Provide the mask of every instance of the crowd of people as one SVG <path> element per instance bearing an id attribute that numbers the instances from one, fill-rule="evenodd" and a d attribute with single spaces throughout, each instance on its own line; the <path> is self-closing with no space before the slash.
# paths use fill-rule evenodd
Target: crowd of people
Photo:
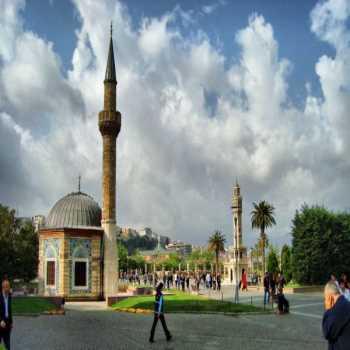
<path id="1" fill-rule="evenodd" d="M 151 273 L 140 273 L 136 270 L 129 272 L 124 272 L 120 274 L 120 278 L 121 282 L 136 285 L 157 286 L 161 281 L 166 289 L 175 289 L 185 291 L 198 291 L 201 289 L 208 289 L 220 291 L 221 289 L 221 275 L 207 271 L 193 272 L 188 272 L 180 271 L 172 272 L 168 271 Z"/>

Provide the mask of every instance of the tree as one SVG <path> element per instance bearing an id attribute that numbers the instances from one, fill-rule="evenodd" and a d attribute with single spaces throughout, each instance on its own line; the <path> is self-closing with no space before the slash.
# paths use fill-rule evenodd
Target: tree
<path id="1" fill-rule="evenodd" d="M 321 206 L 315 206 L 311 207 L 304 205 L 299 212 L 297 210 L 295 216 L 292 222 L 292 263 L 293 279 L 300 283 L 309 284 L 324 284 L 328 279 L 330 274 L 334 273 L 339 276 L 342 273 L 350 273 L 350 213 L 334 213 Z"/>
<path id="2" fill-rule="evenodd" d="M 163 261 L 163 265 L 166 270 L 177 270 L 179 266 L 180 262 L 182 264 L 184 263 L 182 257 L 177 253 L 171 253 L 168 258 Z"/>
<path id="3" fill-rule="evenodd" d="M 251 215 L 252 229 L 256 228 L 260 230 L 260 237 L 262 244 L 262 262 L 263 274 L 265 271 L 265 250 L 267 237 L 265 232 L 266 228 L 271 227 L 276 224 L 274 216 L 274 206 L 265 201 L 262 201 L 258 203 L 253 202 L 253 209 Z"/>
<path id="4" fill-rule="evenodd" d="M 271 245 L 269 249 L 269 251 L 267 261 L 267 268 L 268 272 L 275 274 L 279 272 L 279 268 L 278 253 L 276 248 Z"/>
<path id="5" fill-rule="evenodd" d="M 0 255 L 1 259 L 0 268 L 0 278 L 6 275 L 11 279 L 22 279 L 27 282 L 31 280 L 37 276 L 38 256 L 38 238 L 30 221 L 24 222 L 15 217 L 15 211 L 7 207 L 0 204 Z"/>
<path id="6" fill-rule="evenodd" d="M 208 246 L 209 251 L 211 251 L 215 253 L 216 271 L 216 275 L 218 274 L 219 258 L 220 253 L 225 252 L 225 250 L 224 245 L 226 240 L 223 234 L 219 231 L 216 231 L 209 237 Z"/>
<path id="7" fill-rule="evenodd" d="M 281 253 L 281 271 L 283 274 L 287 283 L 292 280 L 292 257 L 291 248 L 286 244 L 284 245 L 283 245 Z"/>
<path id="8" fill-rule="evenodd" d="M 145 260 L 143 256 L 142 255 L 141 256 L 137 250 L 133 255 L 128 257 L 128 268 L 133 269 L 142 269 L 144 268 Z"/>
<path id="9" fill-rule="evenodd" d="M 119 241 L 118 244 L 118 250 L 119 268 L 120 270 L 124 271 L 128 270 L 127 269 L 128 251 L 124 244 Z"/>

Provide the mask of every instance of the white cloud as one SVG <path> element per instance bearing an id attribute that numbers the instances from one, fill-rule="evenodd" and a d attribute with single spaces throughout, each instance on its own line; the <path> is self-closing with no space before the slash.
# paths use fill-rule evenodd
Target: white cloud
<path id="1" fill-rule="evenodd" d="M 201 10 L 203 14 L 208 15 L 212 14 L 219 6 L 223 6 L 226 5 L 226 1 L 224 0 L 220 0 L 220 1 L 213 3 L 202 6 Z"/>
<path id="2" fill-rule="evenodd" d="M 256 236 L 251 234 L 249 220 L 251 202 L 265 199 L 275 204 L 278 226 L 271 233 L 271 241 L 285 240 L 294 211 L 303 201 L 323 203 L 337 209 L 345 208 L 347 201 L 345 196 L 350 166 L 347 155 L 350 149 L 348 134 L 349 120 L 346 115 L 349 105 L 349 55 L 345 55 L 348 32 L 342 24 L 337 11 L 331 11 L 333 5 L 342 6 L 342 1 L 326 1 L 317 6 L 311 15 L 312 28 L 318 37 L 334 45 L 337 51 L 335 58 L 321 57 L 315 68 L 319 76 L 324 98 L 315 98 L 308 89 L 304 110 L 293 105 L 288 96 L 288 80 L 293 64 L 279 56 L 279 46 L 272 27 L 261 15 L 251 15 L 246 26 L 234 36 L 240 48 L 240 60 L 235 64 L 211 43 L 195 22 L 187 22 L 185 33 L 177 23 L 178 16 L 183 19 L 184 12 L 177 9 L 159 18 L 144 18 L 138 26 L 132 28 L 127 8 L 115 0 L 92 2 L 74 0 L 82 25 L 76 30 L 77 44 L 72 57 L 72 68 L 65 79 L 55 47 L 35 34 L 23 30 L 19 10 L 23 5 L 17 7 L 13 19 L 0 18 L 0 24 L 11 22 L 7 35 L 15 44 L 0 52 L 3 57 L 13 56 L 0 66 L 0 95 L 3 101 L 0 105 L 0 146 L 0 169 L 8 169 L 0 177 L 1 200 L 11 205 L 20 204 L 28 214 L 45 213 L 59 197 L 74 189 L 78 172 L 83 174 L 83 189 L 99 200 L 101 196 L 101 140 L 97 127 L 97 112 L 102 109 L 103 82 L 108 44 L 108 29 L 105 18 L 114 19 L 118 89 L 118 107 L 122 114 L 122 129 L 118 139 L 117 179 L 118 183 L 118 222 L 136 227 L 149 226 L 162 233 L 193 242 L 205 242 L 210 232 L 219 227 L 230 237 L 231 227 L 230 205 L 231 187 L 237 175 L 241 183 L 244 200 L 245 241 L 252 244 Z M 12 165 L 7 151 L 12 148 L 18 163 L 17 169 Z M 6 9 L 12 2 L 2 0 L 1 6 Z M 9 77 L 21 78 L 21 84 L 15 84 Z M 17 174 L 11 181 L 11 173 Z"/>

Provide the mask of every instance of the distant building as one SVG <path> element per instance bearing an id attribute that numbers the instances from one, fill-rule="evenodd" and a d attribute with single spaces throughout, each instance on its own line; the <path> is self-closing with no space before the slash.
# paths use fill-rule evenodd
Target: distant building
<path id="1" fill-rule="evenodd" d="M 121 228 L 121 238 L 126 239 L 127 239 L 140 236 L 139 232 L 135 229 L 131 228 Z"/>
<path id="2" fill-rule="evenodd" d="M 36 215 L 32 217 L 32 223 L 35 230 L 35 232 L 39 232 L 39 229 L 45 225 L 45 216 L 43 215 Z"/>
<path id="3" fill-rule="evenodd" d="M 159 233 L 154 232 L 151 228 L 147 227 L 144 228 L 138 231 L 139 236 L 144 237 L 146 236 L 150 238 L 155 239 L 159 241 L 160 246 L 164 247 L 171 242 L 171 240 L 168 236 L 157 234 Z"/>
<path id="4" fill-rule="evenodd" d="M 156 259 L 158 262 L 160 261 L 168 259 L 172 253 L 176 252 L 175 251 L 165 250 L 167 249 L 163 249 L 157 250 L 159 249 L 155 249 L 153 250 L 148 250 L 140 251 L 140 255 L 143 256 L 144 259 L 146 263 L 151 263 L 155 261 Z"/>
<path id="5" fill-rule="evenodd" d="M 181 254 L 182 255 L 186 256 L 192 253 L 192 245 L 190 244 L 185 243 L 181 241 L 174 241 L 166 245 L 166 249 L 175 251 Z"/>
<path id="6" fill-rule="evenodd" d="M 146 236 L 150 237 L 151 238 L 156 238 L 154 233 L 153 232 L 151 228 L 147 227 L 144 228 L 140 230 L 139 229 L 139 234 L 141 237 Z"/>

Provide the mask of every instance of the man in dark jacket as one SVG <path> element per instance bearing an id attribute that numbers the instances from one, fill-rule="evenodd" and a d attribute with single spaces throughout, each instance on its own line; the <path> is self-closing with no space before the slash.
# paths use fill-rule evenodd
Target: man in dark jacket
<path id="1" fill-rule="evenodd" d="M 10 282 L 6 279 L 2 281 L 2 290 L 0 294 L 0 345 L 3 340 L 6 350 L 10 350 L 10 342 L 11 330 L 13 325 L 12 314 L 12 303 L 10 291 Z"/>
<path id="2" fill-rule="evenodd" d="M 337 286 L 334 282 L 328 282 L 325 288 L 325 307 L 326 311 L 323 318 L 323 323 L 322 325 L 324 337 L 328 340 L 329 350 L 346 350 L 350 349 L 350 304 L 343 295 L 341 295 Z"/>
<path id="3" fill-rule="evenodd" d="M 163 283 L 159 283 L 159 284 L 156 289 L 155 302 L 154 321 L 151 329 L 151 333 L 149 341 L 152 343 L 154 342 L 154 335 L 157 323 L 160 318 L 166 337 L 167 341 L 170 341 L 172 337 L 167 327 L 164 316 L 164 298 L 162 292 L 163 287 Z"/>
<path id="4" fill-rule="evenodd" d="M 270 277 L 268 272 L 265 272 L 265 275 L 263 280 L 264 290 L 264 304 L 269 303 L 270 301 Z"/>

